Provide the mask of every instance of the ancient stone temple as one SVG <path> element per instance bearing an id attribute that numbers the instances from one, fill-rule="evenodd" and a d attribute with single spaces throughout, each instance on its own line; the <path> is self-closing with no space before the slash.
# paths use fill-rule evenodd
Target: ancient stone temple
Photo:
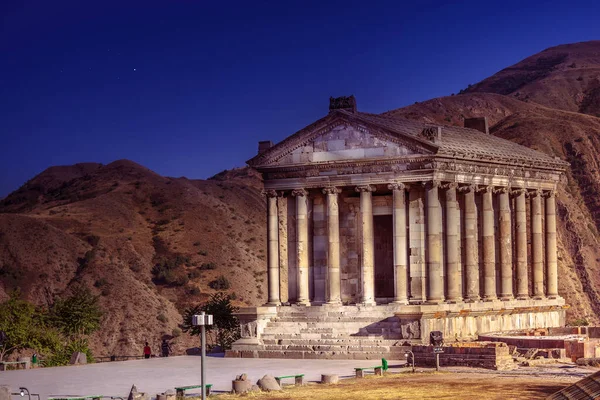
<path id="1" fill-rule="evenodd" d="M 405 119 L 358 112 L 354 96 L 330 100 L 329 114 L 277 144 L 259 142 L 259 154 L 247 162 L 263 174 L 268 214 L 268 302 L 265 306 L 241 311 L 242 336 L 228 356 L 279 357 L 366 357 L 393 352 L 393 342 L 401 339 L 417 342 L 427 339 L 430 330 L 442 330 L 447 340 L 473 338 L 479 333 L 510 329 L 561 326 L 564 322 L 564 302 L 557 290 L 556 188 L 568 163 L 489 134 L 486 119 L 465 120 L 465 127 L 441 127 Z"/>

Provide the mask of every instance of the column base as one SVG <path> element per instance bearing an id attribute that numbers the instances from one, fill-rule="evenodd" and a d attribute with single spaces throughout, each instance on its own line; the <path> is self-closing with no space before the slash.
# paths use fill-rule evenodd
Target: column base
<path id="1" fill-rule="evenodd" d="M 482 299 L 478 296 L 476 297 L 470 297 L 464 300 L 465 303 L 474 303 L 479 301 Z"/>
<path id="2" fill-rule="evenodd" d="M 519 300 L 528 300 L 531 298 L 527 295 L 517 295 L 516 299 Z"/>
<path id="3" fill-rule="evenodd" d="M 534 300 L 544 300 L 545 298 L 545 296 L 541 295 L 542 296 L 538 295 L 536 295 L 531 298 Z"/>
<path id="4" fill-rule="evenodd" d="M 330 305 L 337 306 L 341 306 L 342 304 L 341 300 L 333 300 L 325 302 L 324 305 Z"/>
<path id="5" fill-rule="evenodd" d="M 376 302 L 371 300 L 372 301 L 361 301 L 359 304 L 363 306 L 375 306 L 376 304 Z"/>
<path id="6" fill-rule="evenodd" d="M 305 307 L 311 306 L 311 303 L 308 301 L 297 301 L 295 304 L 299 306 L 307 306 Z"/>
<path id="7" fill-rule="evenodd" d="M 408 305 L 409 303 L 408 299 L 398 299 L 400 300 L 395 300 L 390 303 L 391 304 Z"/>
<path id="8" fill-rule="evenodd" d="M 264 306 L 281 306 L 282 303 L 279 301 L 272 301 L 265 303 Z"/>
<path id="9" fill-rule="evenodd" d="M 444 299 L 429 299 L 423 304 L 431 305 L 435 305 L 440 304 L 444 302 Z"/>
<path id="10" fill-rule="evenodd" d="M 410 299 L 409 302 L 410 305 L 420 305 L 425 303 L 425 300 L 421 299 Z"/>
<path id="11" fill-rule="evenodd" d="M 557 294 L 549 294 L 548 296 L 547 294 L 547 299 L 557 299 L 561 297 Z"/>
<path id="12" fill-rule="evenodd" d="M 448 304 L 456 304 L 464 302 L 462 298 L 457 298 L 455 299 L 447 299 L 445 302 Z"/>
<path id="13" fill-rule="evenodd" d="M 503 301 L 510 301 L 514 300 L 514 297 L 511 293 L 511 295 L 500 295 L 500 300 Z"/>
<path id="14" fill-rule="evenodd" d="M 484 296 L 483 301 L 486 302 L 492 302 L 497 300 L 499 299 L 495 296 Z"/>

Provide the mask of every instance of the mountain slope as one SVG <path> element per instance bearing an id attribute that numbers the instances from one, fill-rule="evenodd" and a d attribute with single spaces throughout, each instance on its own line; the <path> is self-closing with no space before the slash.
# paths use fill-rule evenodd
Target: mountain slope
<path id="1" fill-rule="evenodd" d="M 502 70 L 490 77 L 466 89 L 465 93 L 485 92 L 511 96 L 524 101 L 532 101 L 552 108 L 600 116 L 600 41 L 590 41 L 552 47 L 527 58 L 516 64 Z"/>
<path id="2" fill-rule="evenodd" d="M 266 212 L 260 193 L 261 180 L 252 170 L 240 169 L 208 181 L 166 178 L 130 161 L 122 160 L 107 165 L 91 164 L 50 168 L 34 178 L 0 203 L 0 297 L 6 298 L 8 290 L 19 286 L 27 298 L 39 304 L 46 304 L 55 295 L 62 295 L 75 285 L 84 284 L 93 288 L 106 312 L 102 331 L 95 336 L 91 344 L 96 354 L 140 354 L 144 340 L 154 342 L 166 334 L 170 335 L 181 321 L 180 310 L 187 305 L 205 301 L 214 291 L 208 284 L 222 274 L 230 283 L 231 288 L 225 291 L 235 294 L 239 305 L 258 305 L 267 300 L 262 288 L 266 273 L 264 268 Z M 164 275 L 157 274 L 157 265 L 171 269 Z M 190 344 L 181 336 L 181 347 Z"/>

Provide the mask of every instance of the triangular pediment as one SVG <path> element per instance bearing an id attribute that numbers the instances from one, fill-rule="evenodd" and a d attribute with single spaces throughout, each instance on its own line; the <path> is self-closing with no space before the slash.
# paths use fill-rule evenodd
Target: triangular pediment
<path id="1" fill-rule="evenodd" d="M 342 115 L 328 116 L 306 128 L 289 137 L 282 142 L 260 154 L 248 162 L 253 167 L 271 167 L 365 160 L 386 159 L 395 159 L 409 156 L 434 154 L 437 146 L 427 143 L 423 139 L 390 131 L 384 127 L 361 120 L 357 117 Z"/>

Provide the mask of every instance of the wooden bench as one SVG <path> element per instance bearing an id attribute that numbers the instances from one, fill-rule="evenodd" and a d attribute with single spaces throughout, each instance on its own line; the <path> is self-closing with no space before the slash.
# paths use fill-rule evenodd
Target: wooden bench
<path id="1" fill-rule="evenodd" d="M 30 366 L 30 361 L 11 361 L 13 362 L 3 361 L 5 362 L 0 362 L 0 371 L 4 371 L 8 369 L 6 368 L 11 365 L 16 365 L 17 369 L 19 369 L 19 366 L 22 365 L 24 369 L 28 369 Z"/>
<path id="2" fill-rule="evenodd" d="M 363 378 L 364 376 L 364 371 L 373 369 L 374 370 L 374 374 L 379 376 L 383 375 L 383 365 L 379 365 L 377 366 L 365 367 L 359 368 L 355 368 L 356 379 L 357 378 Z"/>
<path id="3" fill-rule="evenodd" d="M 275 379 L 280 386 L 281 386 L 281 380 L 283 379 L 290 378 L 294 378 L 295 380 L 295 385 L 303 385 L 303 380 L 304 374 L 296 374 L 298 375 L 279 376 L 275 377 Z"/>
<path id="4" fill-rule="evenodd" d="M 177 397 L 180 398 L 185 396 L 185 391 L 191 389 L 201 388 L 203 386 L 201 385 L 191 385 L 189 386 L 175 387 Z M 212 384 L 205 384 L 205 389 L 207 397 L 208 396 L 210 396 L 211 392 Z"/>

